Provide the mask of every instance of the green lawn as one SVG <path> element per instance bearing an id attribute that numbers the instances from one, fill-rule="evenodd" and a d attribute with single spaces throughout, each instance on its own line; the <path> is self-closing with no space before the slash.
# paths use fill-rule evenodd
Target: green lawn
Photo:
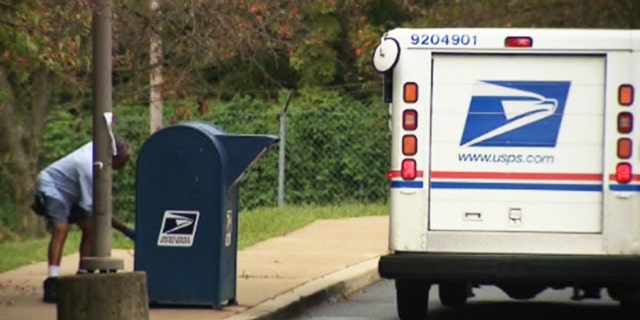
<path id="1" fill-rule="evenodd" d="M 239 250 L 243 249 L 254 244 L 272 237 L 283 235 L 305 226 L 316 220 L 379 215 L 386 215 L 388 210 L 386 205 L 370 205 L 355 204 L 329 207 L 313 206 L 286 206 L 282 208 L 265 208 L 248 211 L 241 211 L 239 219 Z M 25 265 L 46 260 L 46 254 L 48 243 L 48 238 L 41 238 L 24 241 L 8 241 L 0 242 L 0 273 Z M 77 252 L 80 236 L 78 229 L 74 227 L 68 237 L 65 246 L 65 255 Z M 113 231 L 113 248 L 121 248 L 128 249 L 133 248 L 133 243 L 116 231 Z"/>

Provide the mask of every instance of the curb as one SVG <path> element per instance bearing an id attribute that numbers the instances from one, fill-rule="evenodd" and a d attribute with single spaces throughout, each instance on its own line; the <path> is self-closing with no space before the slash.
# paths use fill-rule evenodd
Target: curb
<path id="1" fill-rule="evenodd" d="M 311 307 L 318 305 L 328 300 L 338 299 L 351 294 L 379 280 L 380 278 L 377 270 L 379 257 L 368 260 L 308 282 L 302 285 L 263 302 L 251 308 L 229 317 L 224 320 L 246 320 L 250 319 L 263 320 L 280 320 L 298 316 Z"/>

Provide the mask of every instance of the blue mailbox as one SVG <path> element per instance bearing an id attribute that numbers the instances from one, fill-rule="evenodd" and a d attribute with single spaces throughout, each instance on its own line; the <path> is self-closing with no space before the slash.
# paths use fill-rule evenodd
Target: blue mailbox
<path id="1" fill-rule="evenodd" d="M 145 271 L 147 275 L 149 300 L 151 305 L 199 305 L 221 308 L 224 303 L 236 304 L 236 271 L 239 182 L 249 169 L 263 153 L 278 142 L 279 138 L 265 135 L 235 135 L 226 133 L 214 125 L 203 122 L 188 122 L 166 127 L 156 132 L 145 141 L 138 154 L 136 180 L 136 222 L 137 236 L 135 242 L 134 267 L 135 271 Z"/>

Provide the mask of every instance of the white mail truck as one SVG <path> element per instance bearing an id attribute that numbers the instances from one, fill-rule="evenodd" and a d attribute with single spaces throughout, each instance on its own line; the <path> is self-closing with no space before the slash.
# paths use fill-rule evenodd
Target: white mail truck
<path id="1" fill-rule="evenodd" d="M 621 309 L 631 313 L 640 311 L 640 131 L 634 125 L 640 111 L 634 90 L 640 86 L 640 30 L 559 29 L 484 29 L 462 28 L 440 29 L 397 28 L 385 33 L 373 54 L 372 65 L 383 77 L 384 99 L 389 105 L 391 144 L 389 253 L 381 257 L 378 266 L 380 277 L 395 280 L 398 314 L 401 319 L 423 319 L 428 316 L 427 305 L 430 289 L 436 287 L 441 304 L 452 307 L 464 305 L 481 286 L 496 286 L 513 299 L 532 299 L 545 290 L 572 289 L 576 300 L 609 297 L 620 302 Z"/>

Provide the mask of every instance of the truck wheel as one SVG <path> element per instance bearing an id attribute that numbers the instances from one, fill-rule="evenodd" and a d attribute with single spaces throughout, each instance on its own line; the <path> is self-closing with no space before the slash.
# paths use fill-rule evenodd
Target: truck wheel
<path id="1" fill-rule="evenodd" d="M 398 315 L 401 320 L 420 320 L 427 319 L 430 284 L 425 281 L 402 279 L 395 280 L 397 309 Z"/>
<path id="2" fill-rule="evenodd" d="M 439 284 L 439 297 L 442 305 L 449 307 L 458 307 L 463 305 L 466 303 L 469 293 L 469 288 L 466 282 L 447 282 Z"/>

